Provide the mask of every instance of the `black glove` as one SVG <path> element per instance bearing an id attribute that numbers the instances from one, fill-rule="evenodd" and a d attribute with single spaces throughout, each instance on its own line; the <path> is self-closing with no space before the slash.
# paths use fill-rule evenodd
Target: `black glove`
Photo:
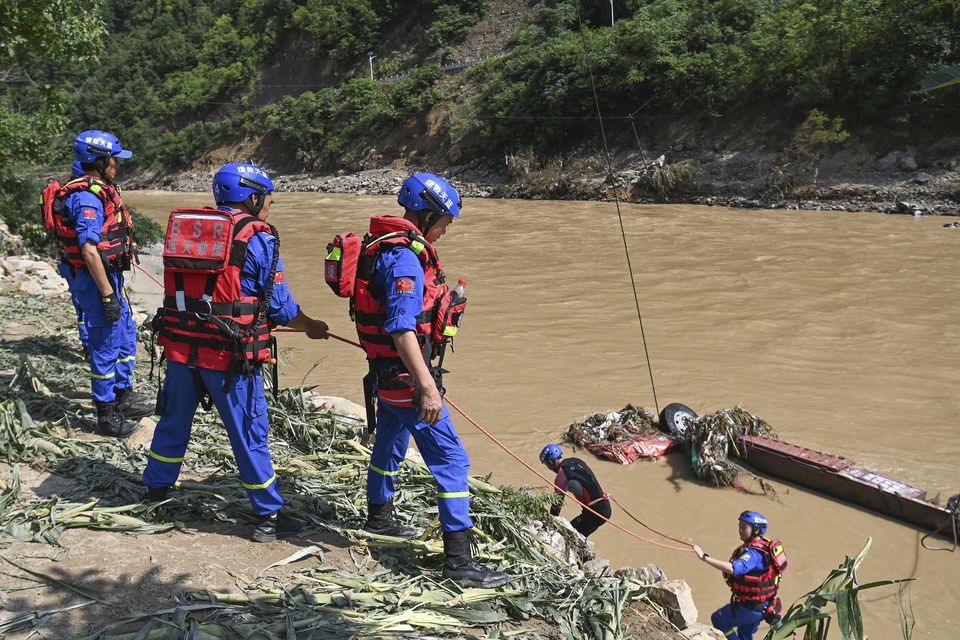
<path id="1" fill-rule="evenodd" d="M 116 322 L 121 318 L 122 312 L 122 305 L 119 296 L 114 292 L 102 298 L 104 314 L 106 320 L 112 323 Z"/>
<path id="2" fill-rule="evenodd" d="M 550 514 L 555 517 L 559 516 L 561 512 L 561 505 L 557 504 L 555 504 L 551 506 L 550 510 Z"/>

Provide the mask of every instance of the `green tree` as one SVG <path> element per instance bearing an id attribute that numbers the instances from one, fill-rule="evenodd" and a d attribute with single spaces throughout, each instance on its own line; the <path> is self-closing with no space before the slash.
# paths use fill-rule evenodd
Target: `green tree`
<path id="1" fill-rule="evenodd" d="M 85 64 L 101 50 L 106 30 L 100 15 L 101 1 L 51 0 L 42 3 L 13 0 L 0 0 L 0 83 L 6 85 L 0 93 L 0 175 L 6 175 L 15 165 L 24 166 L 44 159 L 52 141 L 66 126 L 69 94 L 33 79 L 31 70 L 36 61 L 47 61 L 53 64 L 67 66 Z"/>

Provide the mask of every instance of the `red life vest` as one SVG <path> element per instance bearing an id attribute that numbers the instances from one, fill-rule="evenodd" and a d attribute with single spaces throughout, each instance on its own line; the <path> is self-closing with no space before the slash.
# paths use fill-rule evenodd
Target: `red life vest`
<path id="1" fill-rule="evenodd" d="M 163 253 L 165 298 L 155 320 L 159 343 L 165 348 L 165 356 L 172 361 L 195 367 L 223 371 L 270 360 L 271 325 L 262 313 L 269 304 L 279 251 L 275 250 L 270 282 L 271 290 L 265 293 L 265 300 L 241 292 L 241 273 L 247 254 L 248 242 L 258 231 L 276 235 L 271 226 L 249 213 L 236 210 L 221 210 L 205 207 L 200 209 L 177 209 L 170 214 Z"/>
<path id="2" fill-rule="evenodd" d="M 358 338 L 371 364 L 401 361 L 392 337 L 383 330 L 387 315 L 384 292 L 375 290 L 378 286 L 371 283 L 376 262 L 381 253 L 396 247 L 407 247 L 417 255 L 424 270 L 424 287 L 421 310 L 416 319 L 416 332 L 421 349 L 427 360 L 436 355 L 440 346 L 452 339 L 456 334 L 467 301 L 451 291 L 446 284 L 443 269 L 435 250 L 423 237 L 412 222 L 400 217 L 375 216 L 371 220 L 369 233 L 364 239 L 358 260 L 354 292 L 351 301 L 351 315 L 356 324 Z M 384 384 L 382 378 L 378 386 L 378 395 L 384 402 L 401 406 L 413 406 L 414 383 L 399 363 L 398 375 L 394 377 L 395 384 Z"/>
<path id="3" fill-rule="evenodd" d="M 103 260 L 114 268 L 127 269 L 132 255 L 132 223 L 130 215 L 123 204 L 117 187 L 94 177 L 82 176 L 62 185 L 57 181 L 50 182 L 42 193 L 40 199 L 40 214 L 43 225 L 58 241 L 62 255 L 75 268 L 84 268 L 85 264 L 78 243 L 76 226 L 65 221 L 66 201 L 73 193 L 86 190 L 97 196 L 103 205 L 104 219 L 100 232 L 100 240 L 96 247 Z"/>
<path id="4" fill-rule="evenodd" d="M 724 574 L 725 579 L 732 592 L 734 599 L 758 610 L 776 597 L 781 576 L 788 564 L 782 543 L 777 540 L 773 540 L 760 536 L 756 536 L 744 544 L 734 549 L 731 558 L 731 562 L 745 554 L 747 548 L 756 550 L 763 555 L 766 566 L 762 573 L 752 573 L 735 576 Z"/>

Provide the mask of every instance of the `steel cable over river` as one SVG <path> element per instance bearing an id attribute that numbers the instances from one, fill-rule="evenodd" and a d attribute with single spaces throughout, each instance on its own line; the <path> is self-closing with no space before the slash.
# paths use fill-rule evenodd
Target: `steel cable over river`
<path id="1" fill-rule="evenodd" d="M 960 255 L 957 236 L 938 219 L 868 214 L 739 210 L 699 207 L 621 205 L 661 402 L 683 402 L 703 414 L 738 404 L 769 421 L 790 442 L 849 456 L 868 468 L 945 496 L 956 494 L 960 400 Z M 450 276 L 470 281 L 470 303 L 463 328 L 445 362 L 449 392 L 490 432 L 534 466 L 543 444 L 559 441 L 568 424 L 588 414 L 648 403 L 643 386 L 647 376 L 631 288 L 624 275 L 622 238 L 596 228 L 598 218 L 609 219 L 610 203 L 488 200 L 467 199 L 456 230 L 437 245 Z M 660 530 L 681 533 L 715 556 L 724 556 L 736 544 L 736 513 L 752 507 L 770 518 L 771 533 L 785 542 L 792 563 L 780 596 L 788 603 L 817 584 L 845 555 L 858 551 L 868 535 L 875 539 L 860 579 L 916 577 L 904 590 L 917 620 L 914 638 L 953 638 L 960 606 L 960 554 L 923 552 L 917 529 L 776 481 L 780 503 L 697 482 L 684 456 L 668 456 L 664 461 L 624 466 L 589 460 L 601 483 L 632 512 Z M 326 242 L 338 231 L 363 232 L 371 214 L 395 214 L 395 197 L 278 192 L 270 220 L 281 231 L 286 275 L 299 304 L 342 336 L 354 335 L 344 300 L 335 297 L 321 281 Z M 316 385 L 319 392 L 360 401 L 365 362 L 361 353 L 286 333 L 280 337 L 283 385 Z M 730 597 L 723 581 L 689 553 L 666 553 L 605 526 L 590 538 L 615 567 L 653 562 L 691 584 L 703 615 Z M 460 425 L 474 474 L 492 473 L 495 483 L 530 484 L 530 476 L 479 434 Z M 899 640 L 895 592 L 863 593 L 866 626 L 875 640 Z M 125 201 L 160 223 L 174 207 L 209 204 L 210 194 L 126 191 Z M 134 289 L 156 296 L 157 285 L 139 277 Z M 145 254 L 143 266 L 159 274 L 159 257 Z"/>

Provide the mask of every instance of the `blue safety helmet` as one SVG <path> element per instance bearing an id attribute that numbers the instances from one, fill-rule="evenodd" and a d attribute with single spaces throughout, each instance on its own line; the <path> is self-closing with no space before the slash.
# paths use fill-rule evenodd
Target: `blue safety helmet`
<path id="1" fill-rule="evenodd" d="M 86 173 L 83 169 L 79 160 L 74 160 L 71 165 L 71 175 L 74 179 L 82 176 Z"/>
<path id="2" fill-rule="evenodd" d="M 398 197 L 398 203 L 410 211 L 417 212 L 431 211 L 440 216 L 450 215 L 455 218 L 459 217 L 461 202 L 458 192 L 444 179 L 430 173 L 417 173 L 410 176 L 401 187 Z"/>
<path id="3" fill-rule="evenodd" d="M 545 463 L 549 461 L 557 460 L 563 456 L 563 451 L 557 444 L 547 444 L 542 450 L 539 455 L 540 462 Z"/>
<path id="4" fill-rule="evenodd" d="M 745 511 L 740 514 L 738 521 L 751 525 L 753 535 L 762 535 L 766 532 L 768 525 L 767 519 L 760 512 L 750 511 Z"/>
<path id="5" fill-rule="evenodd" d="M 74 159 L 80 163 L 87 164 L 95 162 L 97 158 L 105 158 L 114 157 L 124 159 L 132 157 L 132 151 L 123 149 L 117 137 L 110 133 L 98 130 L 86 130 L 77 135 L 74 141 Z"/>
<path id="6" fill-rule="evenodd" d="M 218 170 L 213 179 L 213 191 L 215 202 L 219 205 L 229 203 L 244 203 L 257 214 L 265 199 L 260 199 L 259 206 L 254 207 L 248 200 L 252 195 L 257 194 L 265 196 L 275 190 L 274 184 L 267 173 L 258 166 L 248 163 L 229 163 Z"/>

